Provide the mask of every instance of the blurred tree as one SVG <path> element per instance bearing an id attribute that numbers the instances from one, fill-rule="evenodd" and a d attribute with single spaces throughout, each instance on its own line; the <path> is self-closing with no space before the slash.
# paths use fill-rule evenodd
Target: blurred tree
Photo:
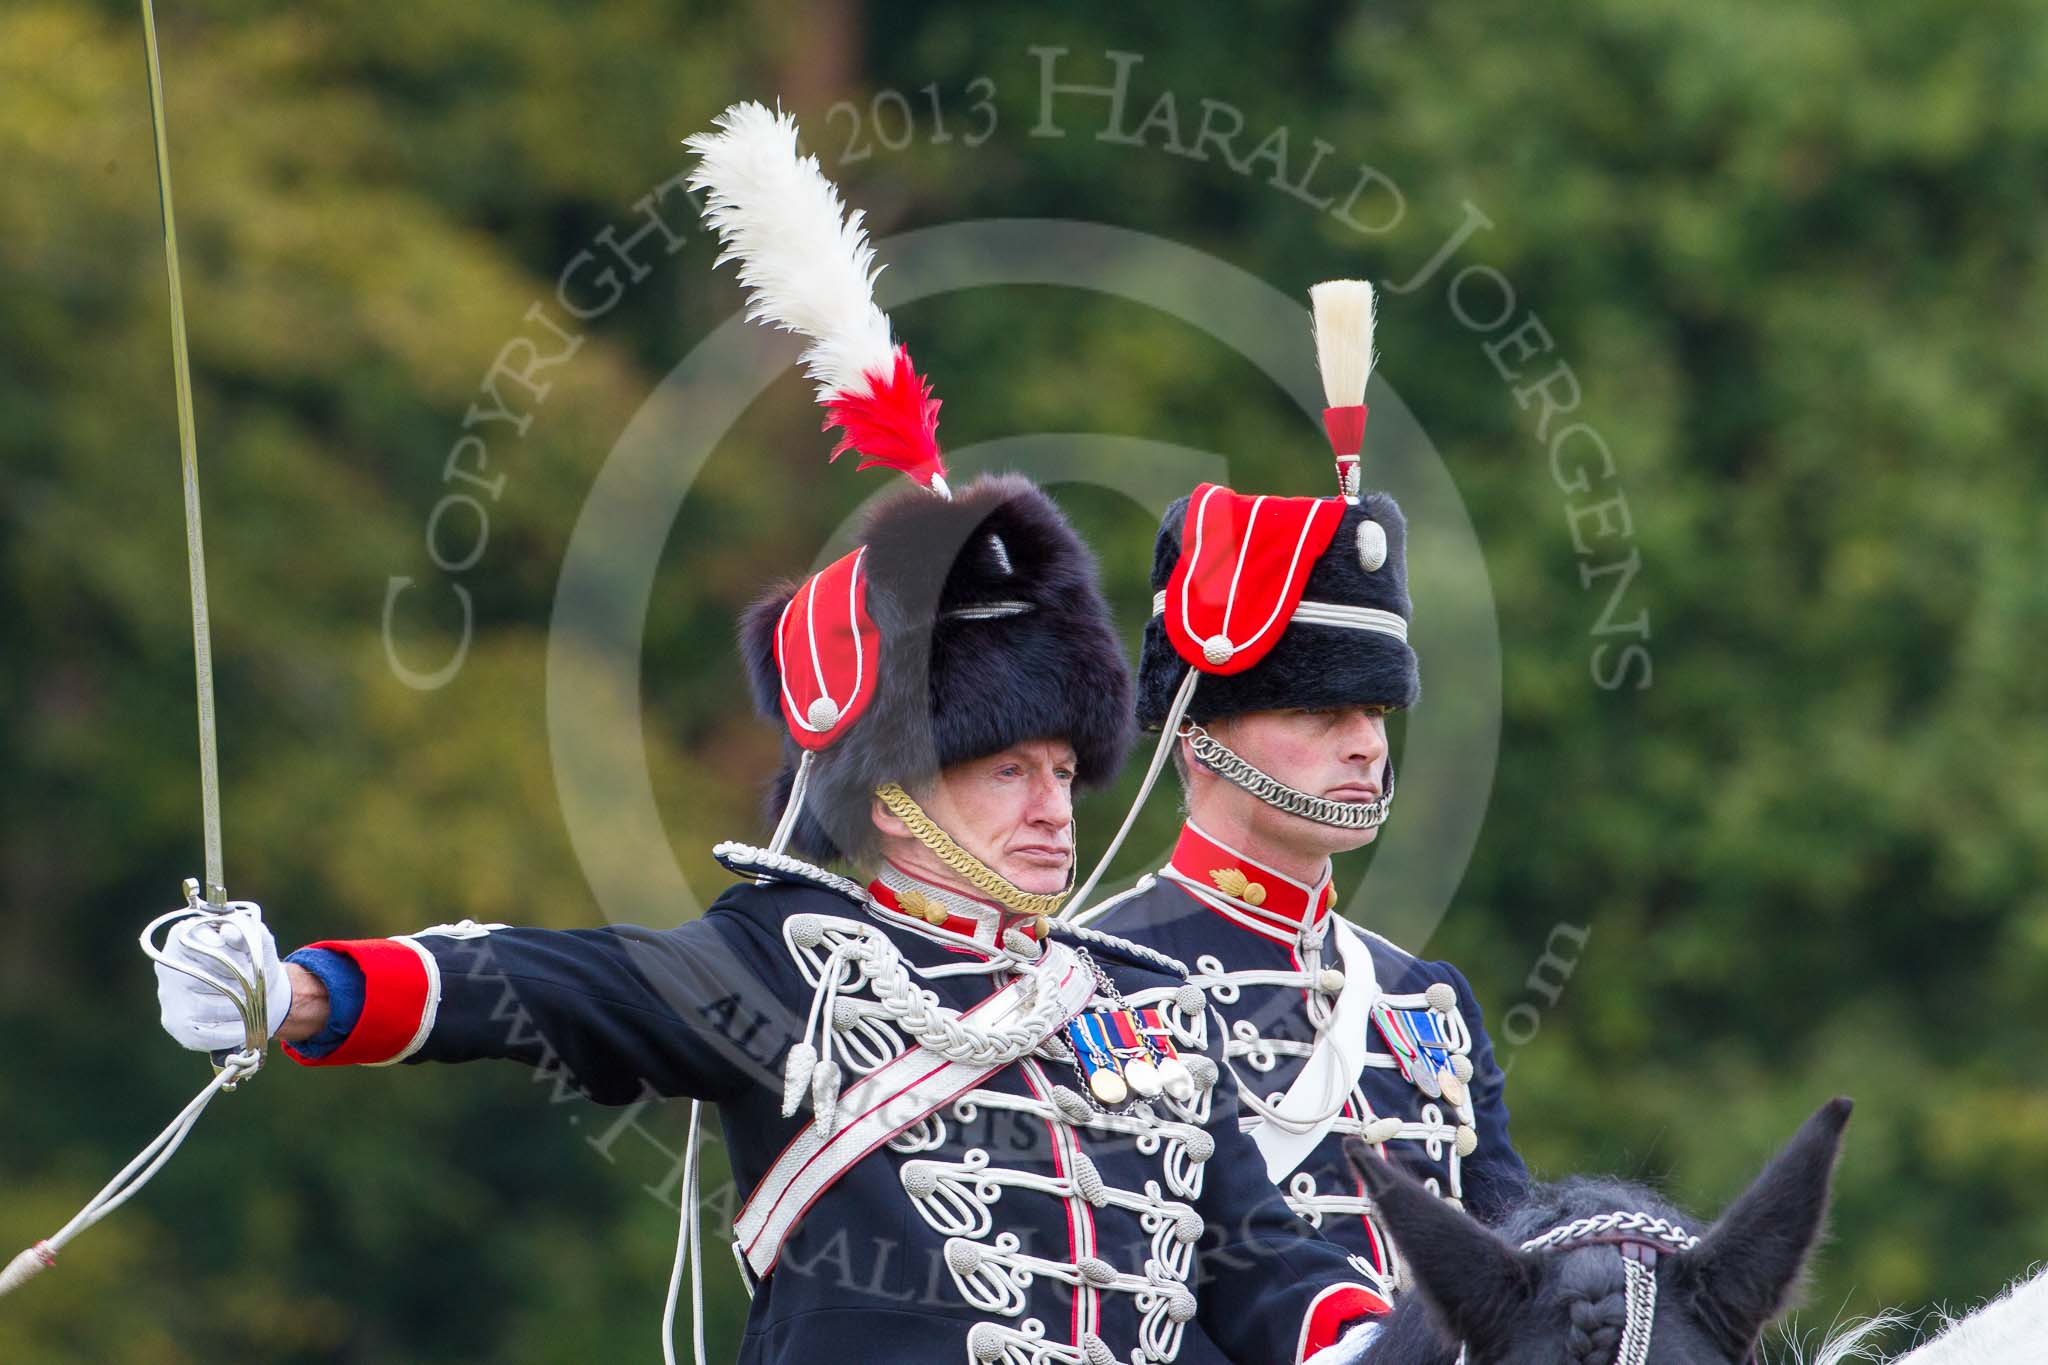
<path id="1" fill-rule="evenodd" d="M 429 559 L 427 528 L 492 364 L 581 251 L 625 238 L 684 164 L 677 141 L 736 98 L 781 95 L 877 232 L 1000 215 L 1071 217 L 1155 233 L 1214 253 L 1290 293 L 1337 273 L 1401 282 L 1477 207 L 1487 225 L 1446 270 L 1382 308 L 1383 372 L 1444 453 L 1489 556 L 1503 635 L 1505 728 L 1490 821 L 1463 888 L 1427 949 L 1469 971 L 1494 1019 L 1540 1005 L 1540 1032 L 1515 1051 L 1511 1100 L 1520 1144 L 1551 1172 L 1594 1167 L 1660 1178 L 1702 1209 L 1729 1197 L 1807 1110 L 1835 1091 L 1860 1100 L 1815 1301 L 1822 1313 L 1970 1300 L 2036 1259 L 2048 1231 L 2048 604 L 2040 463 L 2024 454 L 2048 410 L 2040 223 L 2048 194 L 2048 27 L 2033 6 L 1479 2 L 1049 14 L 1042 7 L 381 4 L 316 12 L 225 1 L 161 9 L 210 549 L 230 891 L 262 899 L 286 944 L 466 916 L 588 925 L 602 914 L 557 814 L 547 650 L 562 554 L 592 479 L 661 376 L 739 305 L 686 198 L 659 200 L 681 238 L 654 241 L 541 395 L 500 383 L 486 543 L 473 568 L 448 574 Z M 189 639 L 158 228 L 139 35 L 131 6 L 20 2 L 0 14 L 0 1246 L 44 1236 L 123 1161 L 205 1075 L 155 1031 L 147 965 L 129 947 L 197 860 Z M 279 1065 L 231 1099 L 145 1196 L 0 1310 L 0 1360 L 161 1361 L 646 1359 L 673 1236 L 669 1160 L 681 1114 L 602 1151 L 589 1140 L 612 1117 L 496 1068 L 330 1076 Z M 803 568 L 873 485 L 823 470 L 805 385 L 778 380 L 723 439 L 669 533 L 639 659 L 557 638 L 580 685 L 561 705 L 641 702 L 650 769 L 679 866 L 708 895 L 714 838 L 753 829 L 774 736 L 740 704 L 731 620 L 759 585 Z M 1244 486 L 1319 491 L 1317 437 L 1234 354 L 1161 316 L 1108 297 L 1003 289 L 916 303 L 898 316 L 944 398 L 954 447 L 1037 431 L 1106 431 L 1223 451 Z M 1128 121 L 1171 91 L 1184 152 L 1213 102 L 1243 117 L 1233 153 L 1178 154 L 1097 137 L 1107 105 L 1062 103 L 1063 138 L 1031 135 L 1058 46 L 1061 80 L 1104 82 L 1135 52 Z M 416 692 L 386 660 L 382 610 L 393 577 L 474 595 L 468 654 L 452 683 Z M 1283 127 L 1293 175 L 1330 144 L 1324 187 L 1344 191 L 1361 161 L 1400 187 L 1403 210 L 1384 230 L 1360 233 L 1245 162 Z M 1088 489 L 1070 494 L 1136 639 L 1149 519 Z M 1581 574 L 1634 552 L 1641 566 L 1613 620 L 1647 611 L 1651 668 L 1600 684 L 1596 635 L 1611 582 Z M 395 643 L 447 659 L 463 636 L 454 599 L 420 597 Z M 1499 327 L 1477 329 L 1450 282 L 1468 264 L 1497 270 L 1516 292 Z M 1555 1003 L 1526 980 L 1556 924 L 1591 926 Z M 1613 477 L 1550 443 L 1570 421 L 1589 423 L 1615 455 Z M 729 1354 L 742 1298 L 713 1255 L 716 1347 Z M 1566 363 L 1578 406 L 1550 418 L 1534 385 Z M 883 134 L 887 92 L 911 112 L 907 141 Z M 1088 812 L 1091 847 L 1131 784 Z M 1499 348 L 1532 317 L 1550 343 Z"/>

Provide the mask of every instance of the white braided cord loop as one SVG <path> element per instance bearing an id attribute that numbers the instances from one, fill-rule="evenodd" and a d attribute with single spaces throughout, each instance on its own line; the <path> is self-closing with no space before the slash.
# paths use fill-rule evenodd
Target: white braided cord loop
<path id="1" fill-rule="evenodd" d="M 865 888 L 853 881 L 794 856 L 735 841 L 724 841 L 715 845 L 712 851 L 714 858 L 729 870 L 744 876 L 768 876 L 782 880 L 810 884 L 836 893 L 858 904 L 866 904 L 868 897 Z"/>
<path id="2" fill-rule="evenodd" d="M 991 1028 L 977 1026 L 940 1003 L 937 993 L 915 984 L 910 968 L 882 928 L 835 917 L 800 915 L 785 921 L 783 938 L 814 984 L 822 985 L 819 972 L 810 966 L 810 958 L 820 950 L 857 970 L 881 1011 L 910 1037 L 947 1060 L 989 1066 L 1006 1065 L 1026 1055 L 1063 1021 L 1061 1000 L 1053 991 L 1042 991 L 1017 1023 Z M 1043 956 L 1039 970 L 1062 967 L 1068 951 L 1062 947 L 1057 957 Z M 815 948 L 807 948 L 797 940 L 815 930 L 824 936 Z"/>
<path id="3" fill-rule="evenodd" d="M 1077 921 L 1056 919 L 1051 922 L 1051 931 L 1055 937 L 1069 937 L 1083 944 L 1092 945 L 1139 958 L 1156 966 L 1160 971 L 1183 980 L 1191 974 L 1185 963 L 1164 953 L 1134 941 L 1091 928 Z"/>

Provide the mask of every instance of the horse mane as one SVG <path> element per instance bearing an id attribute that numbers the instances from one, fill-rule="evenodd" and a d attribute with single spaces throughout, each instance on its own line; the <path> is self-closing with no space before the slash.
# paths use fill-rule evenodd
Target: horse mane
<path id="1" fill-rule="evenodd" d="M 1556 1254 L 1557 1284 L 1570 1314 L 1568 1357 L 1578 1365 L 1605 1365 L 1613 1359 L 1626 1319 L 1625 1274 L 1621 1260 L 1607 1247 L 1587 1247 Z M 1509 1245 L 1517 1245 L 1574 1219 L 1616 1211 L 1639 1211 L 1689 1227 L 1688 1215 L 1645 1185 L 1610 1177 L 1575 1176 L 1531 1186 L 1521 1202 L 1504 1212 L 1494 1228 Z M 1402 1295 L 1366 1361 L 1421 1365 L 1453 1365 L 1460 1348 L 1424 1294 L 1412 1290 Z"/>
<path id="2" fill-rule="evenodd" d="M 2048 1334 L 2048 1270 L 2037 1270 L 2008 1284 L 1999 1296 L 1963 1315 L 1937 1307 L 1928 1314 L 1920 1333 L 1938 1333 L 1899 1355 L 1882 1354 L 1883 1336 L 1912 1321 L 1914 1315 L 1894 1309 L 1831 1330 L 1810 1360 L 1804 1342 L 1787 1332 L 1781 1348 L 1766 1353 L 1766 1365 L 1849 1365 L 1853 1362 L 1868 1362 L 1872 1365 L 2003 1365 L 2031 1358 Z"/>

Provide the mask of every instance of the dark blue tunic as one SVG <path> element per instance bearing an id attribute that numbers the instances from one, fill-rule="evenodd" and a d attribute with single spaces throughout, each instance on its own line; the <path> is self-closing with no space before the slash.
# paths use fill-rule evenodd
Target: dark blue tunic
<path id="1" fill-rule="evenodd" d="M 1346 1254 L 1316 1236 L 1281 1200 L 1242 1132 L 1227 1072 L 1195 1113 L 1129 1113 L 1074 1122 L 1081 1082 L 1063 1057 L 1037 1054 L 1006 1066 L 853 1165 L 802 1216 L 754 1296 L 739 1359 L 746 1362 L 1005 1360 L 1028 1365 L 1090 1361 L 1085 1335 L 1098 1336 L 1118 1360 L 1295 1362 L 1373 1304 Z M 510 1059 L 547 1070 L 601 1104 L 625 1104 L 654 1095 L 716 1101 L 739 1190 L 749 1195 L 812 1114 L 783 1115 L 783 1063 L 797 1041 L 815 1037 L 814 1002 L 851 1070 L 845 1084 L 901 1046 L 874 1000 L 853 986 L 824 1001 L 790 930 L 793 917 L 882 931 L 912 969 L 971 967 L 995 956 L 992 932 L 977 940 L 879 904 L 862 905 L 815 885 L 772 882 L 732 887 L 699 919 L 668 931 L 626 927 L 565 931 L 452 925 L 399 939 L 315 946 L 362 973 L 365 1002 L 351 1038 L 315 1063 Z M 912 976 L 946 1010 L 970 1011 L 1006 974 Z M 1093 958 L 1125 994 L 1184 984 L 1100 942 Z M 1090 1199 L 1078 1192 L 1084 1163 L 1101 1178 Z"/>
<path id="2" fill-rule="evenodd" d="M 1149 946 L 1186 962 L 1229 1032 L 1228 1056 L 1238 1080 L 1257 1099 L 1277 1101 L 1293 1083 L 1318 1035 L 1308 1007 L 1319 971 L 1338 968 L 1328 884 L 1304 888 L 1189 828 L 1170 863 L 1186 880 L 1163 877 L 1086 918 L 1095 927 Z M 1371 956 L 1382 1003 L 1414 1011 L 1428 1010 L 1432 986 L 1440 1003 L 1449 988 L 1459 1020 L 1439 1019 L 1464 1045 L 1451 1050 L 1470 1062 L 1468 1112 L 1462 1115 L 1447 1095 L 1429 1096 L 1404 1074 L 1380 1026 L 1367 1025 L 1363 1063 L 1342 1114 L 1281 1185 L 1295 1208 L 1327 1237 L 1358 1255 L 1391 1284 L 1398 1276 L 1390 1246 L 1342 1152 L 1343 1138 L 1366 1131 L 1373 1120 L 1403 1120 L 1401 1132 L 1384 1143 L 1384 1155 L 1489 1222 L 1520 1200 L 1528 1181 L 1527 1169 L 1510 1144 L 1504 1082 L 1469 984 L 1451 963 L 1419 959 L 1379 936 L 1358 931 Z M 1318 936 L 1324 944 L 1319 964 L 1305 949 Z M 1226 886 L 1260 898 L 1256 907 L 1228 893 Z M 1250 1129 L 1262 1122 L 1246 1105 L 1245 1124 Z M 1461 1157 L 1459 1128 L 1472 1149 Z"/>

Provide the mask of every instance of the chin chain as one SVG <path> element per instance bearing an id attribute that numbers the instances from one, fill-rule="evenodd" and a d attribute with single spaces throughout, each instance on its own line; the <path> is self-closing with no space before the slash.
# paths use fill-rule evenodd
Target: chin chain
<path id="1" fill-rule="evenodd" d="M 1314 796 L 1287 785 L 1251 764 L 1207 732 L 1203 726 L 1191 722 L 1182 728 L 1195 758 L 1206 768 L 1275 808 L 1332 827 L 1350 830 L 1377 828 L 1388 817 L 1392 790 L 1369 802 L 1349 802 Z"/>
<path id="2" fill-rule="evenodd" d="M 874 790 L 886 809 L 903 822 L 915 838 L 961 880 L 1016 914 L 1045 918 L 1056 914 L 1073 890 L 1073 871 L 1070 867 L 1068 886 L 1060 892 L 1047 894 L 1031 893 L 1022 890 L 953 840 L 898 783 L 889 782 Z M 1042 924 L 1037 937 L 1044 937 Z"/>

